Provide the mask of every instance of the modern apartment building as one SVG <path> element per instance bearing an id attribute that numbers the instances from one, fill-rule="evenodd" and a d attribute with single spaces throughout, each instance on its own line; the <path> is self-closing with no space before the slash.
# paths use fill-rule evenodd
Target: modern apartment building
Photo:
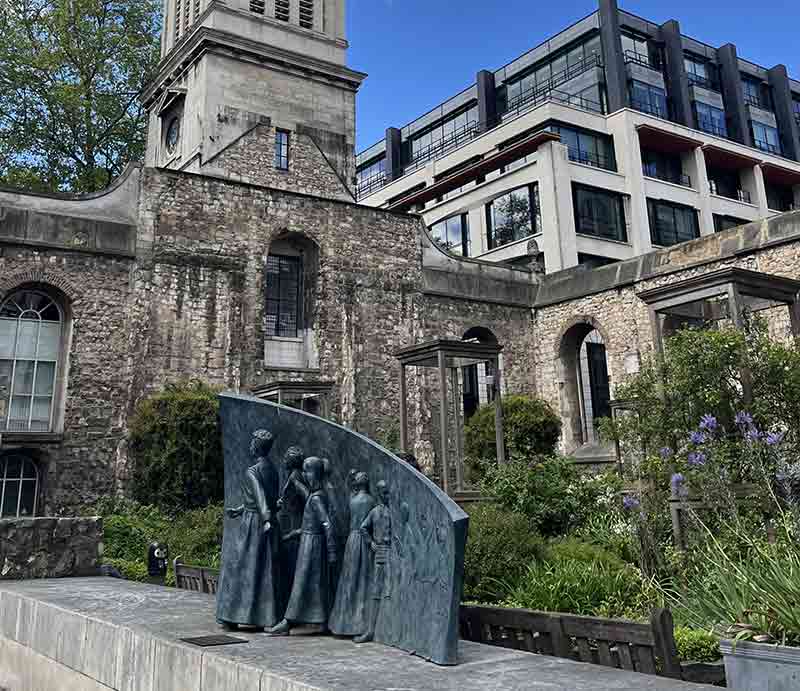
<path id="1" fill-rule="evenodd" d="M 528 262 L 535 253 L 548 273 L 580 264 L 598 266 L 800 207 L 800 82 L 789 77 L 784 65 L 765 68 L 738 57 L 735 44 L 714 47 L 683 35 L 675 19 L 658 25 L 617 8 L 616 0 L 599 0 L 599 9 L 500 69 L 478 71 L 475 84 L 403 127 L 388 127 L 385 138 L 357 155 L 357 190 L 359 201 L 366 205 L 421 213 L 434 239 L 452 253 L 491 261 Z"/>

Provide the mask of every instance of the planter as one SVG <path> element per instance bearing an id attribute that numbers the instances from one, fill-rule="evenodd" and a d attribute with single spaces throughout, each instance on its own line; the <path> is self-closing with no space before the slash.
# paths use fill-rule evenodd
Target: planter
<path id="1" fill-rule="evenodd" d="M 800 687 L 800 648 L 772 645 L 741 641 L 734 645 L 733 641 L 725 640 L 720 645 L 724 659 L 728 688 L 737 691 L 797 691 Z"/>

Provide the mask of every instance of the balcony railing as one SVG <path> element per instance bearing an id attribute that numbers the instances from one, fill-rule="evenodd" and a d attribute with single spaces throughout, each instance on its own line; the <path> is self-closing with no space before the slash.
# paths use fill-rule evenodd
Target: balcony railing
<path id="1" fill-rule="evenodd" d="M 672 120 L 668 102 L 666 108 L 661 104 L 631 98 L 630 103 L 632 108 L 640 112 L 646 113 L 665 120 Z"/>
<path id="2" fill-rule="evenodd" d="M 752 199 L 750 194 L 747 190 L 738 189 L 734 192 L 728 192 L 719 190 L 715 180 L 709 180 L 709 189 L 712 194 L 740 201 L 745 203 L 752 204 Z"/>
<path id="3" fill-rule="evenodd" d="M 690 188 L 692 187 L 691 178 L 685 174 L 676 174 L 669 171 L 660 170 L 656 167 L 651 165 L 643 164 L 643 172 L 645 176 Z"/>
<path id="4" fill-rule="evenodd" d="M 661 66 L 654 62 L 649 56 L 641 54 L 631 50 L 626 50 L 624 54 L 624 60 L 626 64 L 633 63 L 643 66 L 655 71 L 660 72 L 662 71 Z"/>
<path id="5" fill-rule="evenodd" d="M 593 54 L 555 74 L 548 79 L 524 91 L 509 101 L 508 106 L 508 112 L 514 111 L 519 112 L 551 98 L 550 94 L 554 92 L 558 86 L 591 69 L 603 66 L 599 55 Z M 602 105 L 599 111 L 603 114 Z"/>
<path id="6" fill-rule="evenodd" d="M 729 138 L 727 129 L 706 118 L 697 118 L 697 126 L 699 130 L 723 138 Z"/>
<path id="7" fill-rule="evenodd" d="M 405 167 L 405 172 L 409 172 L 414 170 L 456 148 L 465 142 L 471 140 L 479 134 L 479 125 L 478 121 L 472 121 L 427 146 L 415 151 L 411 159 Z"/>
<path id="8" fill-rule="evenodd" d="M 387 177 L 385 173 L 379 173 L 373 175 L 368 178 L 358 181 L 356 188 L 356 196 L 357 200 L 360 200 L 380 189 L 387 184 Z"/>
<path id="9" fill-rule="evenodd" d="M 755 139 L 754 142 L 755 147 L 759 149 L 768 153 L 780 156 L 782 153 L 780 146 L 761 140 Z"/>
<path id="10" fill-rule="evenodd" d="M 612 171 L 616 171 L 616 161 L 611 157 L 592 152 L 585 151 L 575 147 L 568 147 L 568 152 L 569 160 L 598 168 Z"/>
<path id="11" fill-rule="evenodd" d="M 769 110 L 765 105 L 761 103 L 760 99 L 752 94 L 744 93 L 743 95 L 744 101 L 747 105 L 763 110 Z"/>
<path id="12" fill-rule="evenodd" d="M 695 85 L 708 90 L 719 92 L 720 88 L 718 84 L 711 79 L 690 73 L 687 74 L 689 86 Z"/>

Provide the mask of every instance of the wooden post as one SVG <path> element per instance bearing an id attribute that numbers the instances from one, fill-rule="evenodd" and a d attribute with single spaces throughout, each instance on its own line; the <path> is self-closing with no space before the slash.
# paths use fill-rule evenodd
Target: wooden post
<path id="1" fill-rule="evenodd" d="M 682 672 L 674 636 L 674 627 L 673 618 L 670 611 L 659 607 L 651 613 L 651 624 L 655 641 L 656 653 L 662 662 L 662 676 L 677 679 L 682 679 Z"/>
<path id="2" fill-rule="evenodd" d="M 729 313 L 736 329 L 742 330 L 744 327 L 744 315 L 740 292 L 738 286 L 734 283 L 728 284 L 728 293 Z M 748 368 L 742 368 L 741 373 L 744 403 L 749 405 L 752 401 L 752 374 Z"/>
<path id="3" fill-rule="evenodd" d="M 495 395 L 495 427 L 497 456 L 498 464 L 505 464 L 506 460 L 505 454 L 503 416 L 501 385 L 501 377 L 499 357 L 495 357 L 494 362 L 494 380 L 493 384 Z"/>
<path id="4" fill-rule="evenodd" d="M 438 355 L 438 365 L 440 385 L 440 437 L 442 469 L 443 475 L 442 480 L 443 488 L 446 494 L 450 495 L 449 478 L 448 455 L 448 395 L 447 376 L 446 357 L 443 350 L 439 350 Z"/>
<path id="5" fill-rule="evenodd" d="M 462 437 L 463 429 L 461 421 L 459 375 L 458 368 L 455 367 L 450 369 L 451 375 L 451 385 L 454 401 L 454 426 L 456 453 L 456 492 L 463 490 L 463 469 L 464 459 Z"/>
<path id="6" fill-rule="evenodd" d="M 663 355 L 663 324 L 661 315 L 651 307 L 649 309 L 649 313 L 651 325 L 651 329 L 653 336 L 654 348 L 657 355 Z"/>
<path id="7" fill-rule="evenodd" d="M 790 319 L 790 325 L 792 336 L 796 339 L 800 339 L 800 301 L 796 300 L 788 304 L 789 315 Z"/>
<path id="8" fill-rule="evenodd" d="M 400 448 L 403 453 L 408 453 L 407 406 L 407 393 L 406 370 L 406 365 L 401 363 L 400 368 Z"/>

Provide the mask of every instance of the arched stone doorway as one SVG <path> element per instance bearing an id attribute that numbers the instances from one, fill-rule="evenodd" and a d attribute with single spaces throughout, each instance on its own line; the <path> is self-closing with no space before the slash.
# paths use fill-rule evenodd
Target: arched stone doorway
<path id="1" fill-rule="evenodd" d="M 468 419 L 476 413 L 479 407 L 492 401 L 494 396 L 493 376 L 494 376 L 493 366 L 491 362 L 469 365 L 462 368 L 462 395 L 464 420 Z M 472 327 L 466 331 L 462 337 L 463 341 L 487 344 L 498 344 L 497 338 L 492 331 L 484 327 Z"/>
<path id="2" fill-rule="evenodd" d="M 588 317 L 577 320 L 567 328 L 562 337 L 558 355 L 561 374 L 561 391 L 560 404 L 563 427 L 562 432 L 565 452 L 572 453 L 582 447 L 593 447 L 601 445 L 596 423 L 599 418 L 610 417 L 611 390 L 606 348 L 607 344 L 606 338 L 594 319 Z"/>

